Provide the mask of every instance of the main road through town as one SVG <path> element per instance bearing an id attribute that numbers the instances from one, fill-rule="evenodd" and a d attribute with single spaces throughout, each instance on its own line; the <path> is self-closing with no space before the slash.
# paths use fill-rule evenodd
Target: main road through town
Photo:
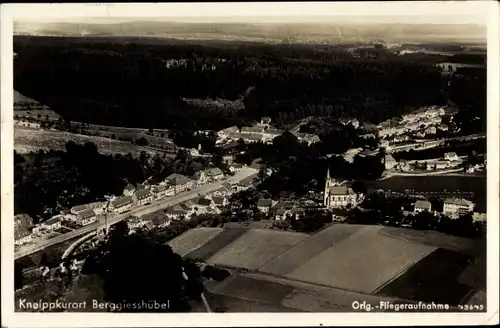
<path id="1" fill-rule="evenodd" d="M 194 198 L 200 195 L 206 194 L 216 190 L 225 182 L 238 182 L 246 178 L 257 174 L 257 170 L 249 167 L 245 167 L 239 172 L 237 172 L 234 176 L 230 176 L 226 179 L 217 182 L 195 187 L 190 190 L 171 197 L 156 200 L 152 204 L 132 209 L 126 213 L 116 215 L 108 214 L 108 224 L 111 225 L 120 221 L 131 215 L 139 216 L 143 216 L 172 206 Z M 15 252 L 15 260 L 28 255 L 37 252 L 46 248 L 66 241 L 90 232 L 99 228 L 103 228 L 105 223 L 97 222 L 73 231 L 59 235 L 47 240 L 42 241 L 38 243 L 24 247 Z"/>

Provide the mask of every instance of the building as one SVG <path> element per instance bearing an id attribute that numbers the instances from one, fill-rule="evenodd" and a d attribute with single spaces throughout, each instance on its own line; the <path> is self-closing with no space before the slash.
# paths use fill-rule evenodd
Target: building
<path id="1" fill-rule="evenodd" d="M 242 138 L 245 143 L 263 142 L 264 140 L 264 135 L 261 133 L 246 133 Z"/>
<path id="2" fill-rule="evenodd" d="M 132 196 L 134 193 L 136 189 L 133 185 L 129 183 L 124 189 L 123 191 L 123 195 L 126 196 Z"/>
<path id="3" fill-rule="evenodd" d="M 264 131 L 266 127 L 265 125 L 256 125 L 254 126 L 246 127 L 242 127 L 241 132 L 243 134 L 260 134 L 262 137 L 262 134 Z"/>
<path id="4" fill-rule="evenodd" d="M 264 125 L 269 125 L 271 122 L 271 118 L 269 117 L 262 117 L 261 120 L 261 124 Z"/>
<path id="5" fill-rule="evenodd" d="M 385 154 L 384 159 L 384 163 L 386 171 L 387 170 L 394 168 L 397 164 L 397 162 L 391 154 Z"/>
<path id="6" fill-rule="evenodd" d="M 211 193 L 212 196 L 229 196 L 234 192 L 235 188 L 233 188 L 229 182 L 224 182 L 220 188 Z"/>
<path id="7" fill-rule="evenodd" d="M 45 229 L 50 231 L 59 229 L 60 227 L 61 229 L 61 220 L 58 218 L 54 217 L 50 219 L 41 224 L 44 229 Z"/>
<path id="8" fill-rule="evenodd" d="M 161 215 L 163 216 L 158 216 L 153 219 L 152 222 L 154 226 L 158 228 L 162 228 L 170 225 L 171 221 L 168 217 Z"/>
<path id="9" fill-rule="evenodd" d="M 126 221 L 128 226 L 130 230 L 136 229 L 143 226 L 146 222 L 146 221 L 141 220 L 138 216 L 134 216 L 130 215 L 132 216 L 128 216 L 125 221 Z"/>
<path id="10" fill-rule="evenodd" d="M 450 161 L 454 161 L 459 159 L 459 158 L 455 152 L 448 152 L 444 154 L 444 159 Z"/>
<path id="11" fill-rule="evenodd" d="M 85 226 L 92 223 L 97 221 L 97 216 L 93 209 L 91 209 L 89 208 L 84 211 L 80 212 L 77 216 L 77 223 L 83 226 Z"/>
<path id="12" fill-rule="evenodd" d="M 423 200 L 417 200 L 414 204 L 414 213 L 423 212 L 430 212 L 432 207 L 431 203 L 429 201 Z"/>
<path id="13" fill-rule="evenodd" d="M 211 199 L 205 198 L 201 198 L 194 204 L 194 208 L 197 214 L 204 213 L 205 213 L 212 207 L 213 203 Z"/>
<path id="14" fill-rule="evenodd" d="M 175 189 L 171 186 L 169 186 L 162 184 L 155 186 L 152 189 L 154 194 L 157 199 L 168 196 L 173 196 L 175 193 Z"/>
<path id="15" fill-rule="evenodd" d="M 228 137 L 231 133 L 239 133 L 239 128 L 236 126 L 232 126 L 227 128 L 226 128 L 217 132 L 217 136 L 220 138 L 224 139 Z"/>
<path id="16" fill-rule="evenodd" d="M 295 207 L 293 207 L 288 209 L 286 208 L 281 208 L 277 210 L 275 216 L 275 220 L 280 221 L 280 220 L 293 219 L 297 220 L 301 218 L 301 216 L 302 218 L 304 213 L 302 209 Z"/>
<path id="17" fill-rule="evenodd" d="M 208 178 L 204 171 L 198 171 L 193 174 L 192 179 L 198 186 L 205 184 L 208 182 Z"/>
<path id="18" fill-rule="evenodd" d="M 211 198 L 214 206 L 220 209 L 228 205 L 229 203 L 227 197 L 221 196 L 214 196 Z"/>
<path id="19" fill-rule="evenodd" d="M 293 134 L 297 137 L 298 141 L 302 143 L 305 143 L 310 146 L 311 145 L 315 143 L 320 142 L 320 137 L 314 134 L 304 133 L 300 133 L 298 132 Z"/>
<path id="20" fill-rule="evenodd" d="M 72 214 L 77 215 L 82 212 L 88 209 L 89 208 L 88 205 L 84 204 L 86 205 L 81 205 L 75 206 L 70 209 L 70 213 Z"/>
<path id="21" fill-rule="evenodd" d="M 434 166 L 435 169 L 438 170 L 446 169 L 448 167 L 449 163 L 446 161 L 445 161 L 440 160 L 436 162 Z"/>
<path id="22" fill-rule="evenodd" d="M 22 226 L 19 226 L 15 225 L 14 230 L 14 244 L 17 245 L 22 245 L 28 243 L 32 240 L 32 235 L 31 231 Z"/>
<path id="23" fill-rule="evenodd" d="M 131 196 L 121 196 L 111 202 L 110 207 L 114 213 L 123 213 L 129 210 L 133 207 L 133 200 Z"/>
<path id="24" fill-rule="evenodd" d="M 229 167 L 230 172 L 234 173 L 239 172 L 243 169 L 243 165 L 238 163 L 232 163 Z"/>
<path id="25" fill-rule="evenodd" d="M 257 203 L 257 208 L 263 213 L 268 214 L 273 204 L 273 203 L 271 199 L 259 199 Z"/>
<path id="26" fill-rule="evenodd" d="M 175 190 L 175 194 L 191 189 L 194 183 L 194 181 L 187 177 L 186 176 L 174 173 L 175 174 L 172 174 L 166 178 L 167 183 L 172 186 Z"/>
<path id="27" fill-rule="evenodd" d="M 436 127 L 430 126 L 432 127 L 428 127 L 425 131 L 425 134 L 436 134 L 437 130 Z"/>
<path id="28" fill-rule="evenodd" d="M 142 206 L 147 204 L 151 204 L 153 201 L 153 195 L 149 190 L 145 189 L 140 189 L 142 190 L 138 190 L 134 193 L 133 200 L 136 202 L 137 206 Z"/>
<path id="29" fill-rule="evenodd" d="M 204 173 L 208 181 L 216 181 L 220 180 L 224 178 L 224 174 L 220 168 L 216 167 L 214 168 L 209 168 L 204 170 Z"/>
<path id="30" fill-rule="evenodd" d="M 352 189 L 340 184 L 330 177 L 330 172 L 328 168 L 327 174 L 324 193 L 324 206 L 329 209 L 334 208 L 348 207 L 352 207 L 357 206 L 359 197 Z"/>
<path id="31" fill-rule="evenodd" d="M 252 186 L 253 188 L 254 177 L 252 176 L 246 178 L 241 180 L 240 182 L 236 184 L 236 191 L 238 192 L 250 189 Z"/>
<path id="32" fill-rule="evenodd" d="M 449 128 L 448 125 L 444 124 L 440 124 L 438 127 L 439 130 L 442 131 L 448 131 Z"/>
<path id="33" fill-rule="evenodd" d="M 454 217 L 466 214 L 473 211 L 475 204 L 472 202 L 468 200 L 461 198 L 462 199 L 456 198 L 448 198 L 444 200 L 443 210 L 443 214 L 452 216 Z"/>
<path id="34" fill-rule="evenodd" d="M 485 214 L 487 213 L 474 212 L 472 216 L 474 222 L 486 222 L 487 215 Z"/>

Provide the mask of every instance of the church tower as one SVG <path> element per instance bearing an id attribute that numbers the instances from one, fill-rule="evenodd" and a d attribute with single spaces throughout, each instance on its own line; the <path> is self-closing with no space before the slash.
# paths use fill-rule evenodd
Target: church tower
<path id="1" fill-rule="evenodd" d="M 329 193 L 331 185 L 331 182 L 330 169 L 328 165 L 327 172 L 325 181 L 324 198 L 324 206 L 327 207 L 329 206 Z"/>

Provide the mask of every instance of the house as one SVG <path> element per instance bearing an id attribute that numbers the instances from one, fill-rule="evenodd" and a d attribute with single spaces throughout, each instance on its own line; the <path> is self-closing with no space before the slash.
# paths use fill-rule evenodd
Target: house
<path id="1" fill-rule="evenodd" d="M 134 216 L 130 215 L 132 216 L 128 216 L 125 220 L 130 230 L 136 229 L 145 225 L 146 221 L 141 220 L 138 216 Z"/>
<path id="2" fill-rule="evenodd" d="M 196 211 L 198 214 L 202 213 L 206 213 L 213 203 L 211 199 L 205 198 L 201 198 L 195 203 L 194 207 Z"/>
<path id="3" fill-rule="evenodd" d="M 455 152 L 448 152 L 444 154 L 444 159 L 450 161 L 458 160 L 459 158 Z"/>
<path id="4" fill-rule="evenodd" d="M 241 180 L 236 186 L 236 191 L 238 192 L 250 189 L 252 186 L 253 188 L 254 177 L 252 176 L 246 178 Z"/>
<path id="5" fill-rule="evenodd" d="M 229 182 L 225 182 L 220 188 L 211 193 L 212 196 L 230 196 L 234 191 L 234 189 Z"/>
<path id="6" fill-rule="evenodd" d="M 446 161 L 440 160 L 436 162 L 434 166 L 436 170 L 440 170 L 445 169 L 447 168 L 449 163 Z"/>
<path id="7" fill-rule="evenodd" d="M 195 172 L 191 179 L 199 186 L 207 183 L 209 180 L 205 172 L 203 171 L 199 171 Z"/>
<path id="8" fill-rule="evenodd" d="M 28 243 L 32 240 L 32 232 L 28 229 L 23 226 L 21 226 L 15 225 L 14 230 L 14 237 L 15 241 L 14 242 L 15 245 L 22 245 Z"/>
<path id="9" fill-rule="evenodd" d="M 213 196 L 212 199 L 213 205 L 219 209 L 224 207 L 228 205 L 229 203 L 227 197 L 221 196 Z"/>
<path id="10" fill-rule="evenodd" d="M 158 199 L 167 196 L 173 196 L 175 193 L 175 189 L 171 186 L 164 185 L 161 184 L 154 187 L 153 188 L 153 193 L 154 193 L 156 198 Z"/>
<path id="11" fill-rule="evenodd" d="M 428 127 L 425 131 L 426 134 L 436 134 L 437 130 L 436 127 L 430 126 L 432 127 Z"/>
<path id="12" fill-rule="evenodd" d="M 271 140 L 278 136 L 282 135 L 284 132 L 283 130 L 272 127 L 269 127 L 264 131 L 263 136 L 266 140 Z"/>
<path id="13" fill-rule="evenodd" d="M 61 220 L 58 218 L 54 217 L 50 219 L 41 224 L 44 229 L 45 229 L 50 231 L 59 229 L 61 226 Z"/>
<path id="14" fill-rule="evenodd" d="M 268 214 L 273 204 L 272 200 L 270 199 L 259 199 L 257 203 L 257 208 L 263 213 Z"/>
<path id="15" fill-rule="evenodd" d="M 261 124 L 265 125 L 269 125 L 271 122 L 271 118 L 269 117 L 262 117 L 261 120 Z"/>
<path id="16" fill-rule="evenodd" d="M 373 139 L 371 138 L 375 139 L 377 137 L 372 133 L 368 133 L 360 135 L 361 138 L 366 140 L 367 139 Z M 381 136 L 380 130 L 379 132 L 379 136 Z"/>
<path id="17" fill-rule="evenodd" d="M 248 133 L 244 135 L 242 139 L 243 139 L 245 143 L 251 143 L 258 142 L 262 142 L 264 138 L 264 135 L 261 133 Z"/>
<path id="18" fill-rule="evenodd" d="M 126 196 L 132 196 L 135 191 L 135 187 L 131 184 L 129 184 L 131 183 L 127 184 L 123 191 L 123 195 Z"/>
<path id="19" fill-rule="evenodd" d="M 229 167 L 230 172 L 235 173 L 241 171 L 243 169 L 243 165 L 238 163 L 232 163 Z"/>
<path id="20" fill-rule="evenodd" d="M 484 213 L 474 212 L 472 216 L 474 222 L 486 222 L 486 213 Z"/>
<path id="21" fill-rule="evenodd" d="M 165 216 L 170 220 L 181 220 L 186 218 L 188 212 L 187 212 L 183 209 L 179 207 L 171 207 L 173 208 L 168 208 L 165 212 Z"/>
<path id="22" fill-rule="evenodd" d="M 239 128 L 236 126 L 232 126 L 227 128 L 226 128 L 217 132 L 218 137 L 223 139 L 228 137 L 230 133 L 237 133 L 239 132 Z"/>
<path id="23" fill-rule="evenodd" d="M 293 207 L 289 209 L 285 208 L 282 208 L 277 210 L 275 216 L 275 220 L 280 221 L 278 220 L 294 219 L 299 220 L 304 214 L 303 210 L 296 207 Z"/>
<path id="24" fill-rule="evenodd" d="M 293 134 L 297 137 L 298 141 L 302 143 L 305 143 L 310 146 L 311 144 L 316 143 L 320 141 L 320 139 L 317 135 L 313 134 L 305 133 L 300 133 L 298 132 Z"/>
<path id="25" fill-rule="evenodd" d="M 155 227 L 162 228 L 170 225 L 171 221 L 168 217 L 164 216 L 156 216 L 152 221 L 152 222 Z"/>
<path id="26" fill-rule="evenodd" d="M 175 190 L 175 194 L 191 189 L 194 183 L 194 181 L 189 178 L 185 176 L 180 174 L 175 173 L 173 174 L 172 174 L 166 178 L 167 183 L 172 186 Z"/>
<path id="27" fill-rule="evenodd" d="M 75 206 L 70 209 L 70 213 L 72 214 L 77 215 L 82 212 L 88 209 L 89 208 L 88 205 L 84 204 L 86 205 L 81 205 Z"/>
<path id="28" fill-rule="evenodd" d="M 449 128 L 448 125 L 444 124 L 440 124 L 438 127 L 439 130 L 442 131 L 448 131 Z"/>
<path id="29" fill-rule="evenodd" d="M 209 168 L 204 170 L 204 173 L 208 181 L 216 181 L 220 180 L 224 178 L 224 174 L 220 168 L 216 167 L 214 168 Z"/>
<path id="30" fill-rule="evenodd" d="M 241 132 L 243 134 L 253 134 L 251 133 L 261 134 L 261 136 L 264 131 L 265 127 L 264 125 L 257 125 L 253 126 L 247 127 L 242 127 Z"/>
<path id="31" fill-rule="evenodd" d="M 425 200 L 417 200 L 414 204 L 414 213 L 423 212 L 430 212 L 432 206 L 430 202 Z"/>
<path id="32" fill-rule="evenodd" d="M 386 154 L 384 157 L 384 161 L 385 169 L 388 170 L 394 168 L 397 164 L 397 162 L 391 154 Z"/>
<path id="33" fill-rule="evenodd" d="M 81 225 L 81 226 L 85 226 L 92 223 L 97 221 L 97 216 L 94 211 L 94 210 L 89 208 L 77 214 L 77 223 Z"/>
<path id="34" fill-rule="evenodd" d="M 121 196 L 111 202 L 110 207 L 114 213 L 123 213 L 129 210 L 133 207 L 133 200 L 131 196 Z"/>
<path id="35" fill-rule="evenodd" d="M 134 194 L 133 198 L 134 200 L 137 204 L 137 206 L 142 206 L 147 204 L 151 204 L 153 200 L 153 196 L 151 192 L 150 191 L 146 189 L 141 189 L 143 190 L 137 190 Z"/>
<path id="36" fill-rule="evenodd" d="M 447 198 L 444 202 L 443 210 L 443 214 L 454 216 L 458 216 L 461 215 L 466 214 L 473 211 L 475 204 L 472 202 L 468 200 L 461 198 L 462 199 L 456 198 Z"/>
<path id="37" fill-rule="evenodd" d="M 108 202 L 94 202 L 92 203 L 87 204 L 88 208 L 93 209 L 96 215 L 103 214 L 108 204 Z"/>

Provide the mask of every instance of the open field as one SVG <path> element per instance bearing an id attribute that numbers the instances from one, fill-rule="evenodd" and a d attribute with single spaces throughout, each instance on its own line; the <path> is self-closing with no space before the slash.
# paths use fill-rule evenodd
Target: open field
<path id="1" fill-rule="evenodd" d="M 349 290 L 371 293 L 379 286 L 404 270 L 409 266 L 417 262 L 436 248 L 386 237 L 377 233 L 380 227 L 374 226 L 366 226 L 361 229 L 339 244 L 327 249 L 303 264 L 287 276 L 291 278 Z"/>
<path id="2" fill-rule="evenodd" d="M 340 312 L 350 310 L 353 301 L 365 301 L 374 305 L 383 300 L 394 302 L 411 302 L 426 301 L 476 304 L 484 304 L 484 293 L 486 282 L 486 251 L 484 242 L 451 236 L 433 231 L 420 231 L 391 227 L 335 224 L 311 236 L 275 230 L 262 230 L 246 228 L 229 228 L 221 232 L 216 228 L 216 236 L 185 256 L 196 257 L 209 263 L 228 268 L 234 276 L 243 276 L 254 280 L 229 278 L 220 283 L 215 282 L 206 285 L 209 292 L 239 299 L 237 302 L 260 302 L 258 308 L 264 304 L 304 311 L 325 312 Z M 285 293 L 288 289 L 267 284 L 269 282 L 293 287 L 292 291 Z M 435 287 L 442 284 L 445 292 Z"/>
<path id="3" fill-rule="evenodd" d="M 248 229 L 242 228 L 231 228 L 229 229 L 225 229 L 219 233 L 213 238 L 203 245 L 203 247 L 199 247 L 188 254 L 187 253 L 187 257 L 193 258 L 197 258 L 205 261 L 213 256 L 220 250 L 230 244 L 248 231 Z M 217 229 L 215 228 L 209 228 L 212 229 Z"/>
<path id="4" fill-rule="evenodd" d="M 168 243 L 171 246 L 173 251 L 179 255 L 183 256 L 198 248 L 211 240 L 224 230 L 221 228 L 212 228 L 214 229 L 200 227 L 202 228 L 192 229 L 181 235 L 180 238 L 176 238 Z"/>
<path id="5" fill-rule="evenodd" d="M 443 191 L 453 192 L 457 191 L 467 193 L 471 192 L 474 193 L 474 200 L 476 203 L 476 211 L 481 212 L 486 212 L 486 201 L 487 197 L 486 182 L 486 177 L 466 176 L 425 176 L 417 177 L 394 177 L 387 179 L 375 181 L 365 181 L 368 190 L 378 190 L 376 189 L 390 190 L 396 192 L 404 192 L 405 190 L 409 190 L 417 192 L 445 192 Z"/>
<path id="6" fill-rule="evenodd" d="M 209 262 L 214 264 L 231 267 L 239 267 L 251 270 L 255 270 L 272 260 L 294 245 L 305 239 L 308 235 L 299 233 L 295 233 L 255 229 L 256 230 L 250 230 L 232 243 L 221 250 L 209 259 Z"/>
<path id="7" fill-rule="evenodd" d="M 468 295 L 471 290 L 468 286 L 461 284 L 457 282 L 458 275 L 464 270 L 471 260 L 469 256 L 448 250 L 438 249 L 411 267 L 408 271 L 380 290 L 379 294 L 399 297 L 405 299 L 416 299 L 428 302 L 435 302 L 444 304 L 457 305 Z"/>
<path id="8" fill-rule="evenodd" d="M 130 143 L 101 137 L 93 137 L 65 132 L 46 130 L 42 130 L 15 128 L 14 131 L 14 149 L 19 152 L 23 152 L 36 151 L 40 149 L 48 150 L 52 149 L 57 150 L 64 150 L 66 142 L 72 140 L 78 144 L 82 144 L 88 141 L 93 142 L 97 146 L 100 153 L 107 154 L 122 154 L 124 155 L 130 153 L 137 156 L 143 151 L 144 151 L 153 155 L 156 153 L 150 149 L 134 145 Z"/>
<path id="9" fill-rule="evenodd" d="M 272 261 L 260 268 L 259 271 L 281 276 L 286 275 L 313 257 L 331 246 L 336 244 L 342 241 L 360 228 L 359 226 L 351 225 L 340 225 L 333 228 L 331 227 L 323 230 L 311 237 L 296 245 Z"/>

